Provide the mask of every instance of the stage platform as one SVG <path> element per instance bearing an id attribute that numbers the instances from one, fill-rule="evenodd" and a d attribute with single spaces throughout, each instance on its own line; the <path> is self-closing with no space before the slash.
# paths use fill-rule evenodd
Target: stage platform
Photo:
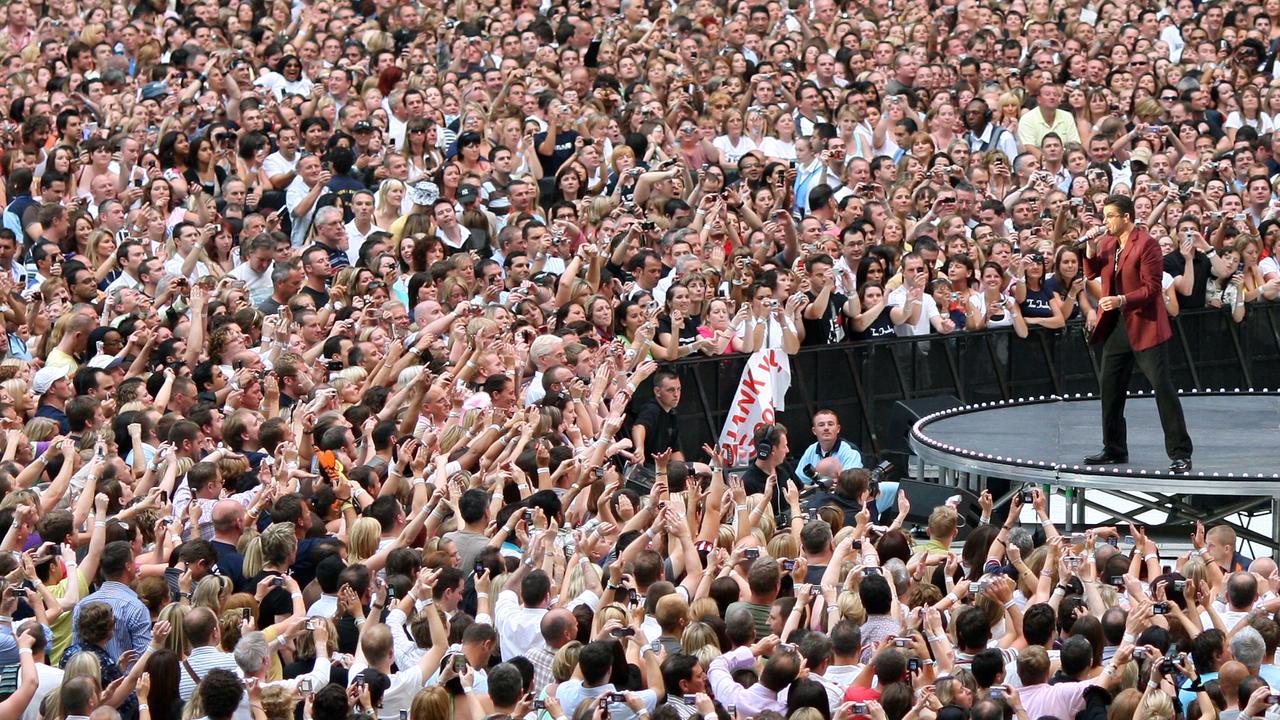
<path id="1" fill-rule="evenodd" d="M 923 417 L 913 426 L 909 440 L 921 463 L 938 467 L 941 482 L 979 489 L 989 477 L 1061 489 L 1068 504 L 1067 524 L 1082 522 L 1085 506 L 1111 514 L 1108 519 L 1122 522 L 1133 517 L 1085 499 L 1085 490 L 1096 489 L 1132 502 L 1145 510 L 1167 510 L 1169 523 L 1226 521 L 1231 515 L 1270 511 L 1272 530 L 1269 537 L 1238 525 L 1236 530 L 1250 541 L 1276 547 L 1280 537 L 1280 463 L 1274 450 L 1280 449 L 1280 392 L 1226 391 L 1183 393 L 1182 404 L 1194 446 L 1192 474 L 1170 475 L 1154 396 L 1131 393 L 1126 408 L 1130 462 L 1123 465 L 1087 466 L 1082 459 L 1101 450 L 1100 402 L 1095 396 L 1047 397 L 962 406 Z M 1217 496 L 1191 500 L 1182 496 Z"/>

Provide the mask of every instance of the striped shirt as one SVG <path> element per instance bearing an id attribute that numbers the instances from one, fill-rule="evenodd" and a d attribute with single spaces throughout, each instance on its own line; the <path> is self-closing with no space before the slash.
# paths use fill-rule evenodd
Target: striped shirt
<path id="1" fill-rule="evenodd" d="M 217 646 L 203 646 L 192 649 L 185 665 L 180 664 L 178 669 L 179 679 L 179 696 L 185 702 L 191 699 L 197 685 L 185 666 L 189 666 L 196 676 L 202 679 L 213 669 L 222 669 L 232 672 L 238 677 L 243 677 L 243 673 L 236 663 L 232 654 L 221 651 Z"/>
<path id="2" fill-rule="evenodd" d="M 149 611 L 133 590 L 126 585 L 115 581 L 106 581 L 100 586 L 99 590 L 80 600 L 74 608 L 72 619 L 72 643 L 79 643 L 78 630 L 78 618 L 82 607 L 88 602 L 102 602 L 111 607 L 115 620 L 113 635 L 104 648 L 110 656 L 119 657 L 127 650 L 134 650 L 140 655 L 145 652 L 152 639 L 152 622 Z"/>

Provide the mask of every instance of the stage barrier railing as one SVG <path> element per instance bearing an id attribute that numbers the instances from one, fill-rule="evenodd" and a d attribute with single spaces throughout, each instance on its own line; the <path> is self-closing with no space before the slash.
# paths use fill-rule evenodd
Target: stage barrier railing
<path id="1" fill-rule="evenodd" d="M 791 385 L 779 420 L 787 427 L 794 456 L 812 442 L 811 419 L 816 409 L 833 409 L 840 417 L 844 436 L 875 458 L 907 452 L 905 410 L 894 411 L 896 404 L 950 395 L 965 403 L 1098 391 L 1098 356 L 1088 344 L 1082 323 L 1073 323 L 1060 330 L 1032 329 L 1027 338 L 1018 338 L 1010 329 L 885 339 L 803 348 L 791 358 Z M 1176 385 L 1181 389 L 1280 388 L 1280 303 L 1251 303 L 1242 322 L 1236 324 L 1224 310 L 1207 308 L 1185 312 L 1171 319 L 1174 334 L 1170 351 Z M 701 458 L 700 445 L 717 441 L 748 355 L 733 354 L 709 358 L 692 358 L 673 363 L 684 383 L 679 410 L 682 443 L 689 458 Z M 1145 379 L 1135 371 L 1132 390 L 1149 389 Z"/>

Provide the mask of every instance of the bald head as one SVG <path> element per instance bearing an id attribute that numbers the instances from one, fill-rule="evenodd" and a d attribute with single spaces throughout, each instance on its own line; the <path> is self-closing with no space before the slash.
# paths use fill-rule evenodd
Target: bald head
<path id="1" fill-rule="evenodd" d="M 843 470 L 839 459 L 833 456 L 822 459 L 815 467 L 815 471 L 817 475 L 828 478 L 833 478 L 838 477 Z"/>
<path id="2" fill-rule="evenodd" d="M 540 631 L 544 640 L 551 649 L 558 649 L 577 637 L 577 622 L 575 616 L 567 610 L 558 608 L 550 610 L 543 616 L 540 626 Z"/>
<path id="3" fill-rule="evenodd" d="M 215 533 L 219 534 L 230 533 L 237 533 L 242 530 L 245 513 L 245 507 L 235 500 L 220 500 L 214 507 L 212 517 Z"/>
<path id="4" fill-rule="evenodd" d="M 1249 566 L 1249 571 L 1261 579 L 1260 584 L 1265 582 L 1273 573 L 1277 572 L 1278 567 L 1274 559 L 1267 557 L 1254 559 Z"/>
<path id="5" fill-rule="evenodd" d="M 1223 663 L 1219 669 L 1219 685 L 1224 696 L 1228 698 L 1236 698 L 1239 684 L 1251 675 L 1248 669 L 1242 662 L 1233 660 Z"/>

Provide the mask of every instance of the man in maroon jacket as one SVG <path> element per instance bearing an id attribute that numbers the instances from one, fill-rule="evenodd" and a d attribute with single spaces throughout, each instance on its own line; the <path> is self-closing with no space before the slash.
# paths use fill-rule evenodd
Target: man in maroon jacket
<path id="1" fill-rule="evenodd" d="M 1135 362 L 1154 389 L 1172 474 L 1190 473 L 1192 448 L 1179 398 L 1171 378 L 1166 343 L 1171 337 L 1170 325 L 1161 298 L 1162 258 L 1157 243 L 1146 230 L 1135 226 L 1133 201 L 1126 196 L 1112 195 L 1106 201 L 1103 218 L 1106 232 L 1100 236 L 1094 231 L 1088 236 L 1085 269 L 1091 278 L 1100 278 L 1102 285 L 1101 313 L 1091 339 L 1092 343 L 1102 345 L 1100 390 L 1102 405 L 1103 450 L 1098 454 L 1084 459 L 1090 465 L 1127 463 L 1128 455 L 1124 410 L 1127 390 Z"/>

